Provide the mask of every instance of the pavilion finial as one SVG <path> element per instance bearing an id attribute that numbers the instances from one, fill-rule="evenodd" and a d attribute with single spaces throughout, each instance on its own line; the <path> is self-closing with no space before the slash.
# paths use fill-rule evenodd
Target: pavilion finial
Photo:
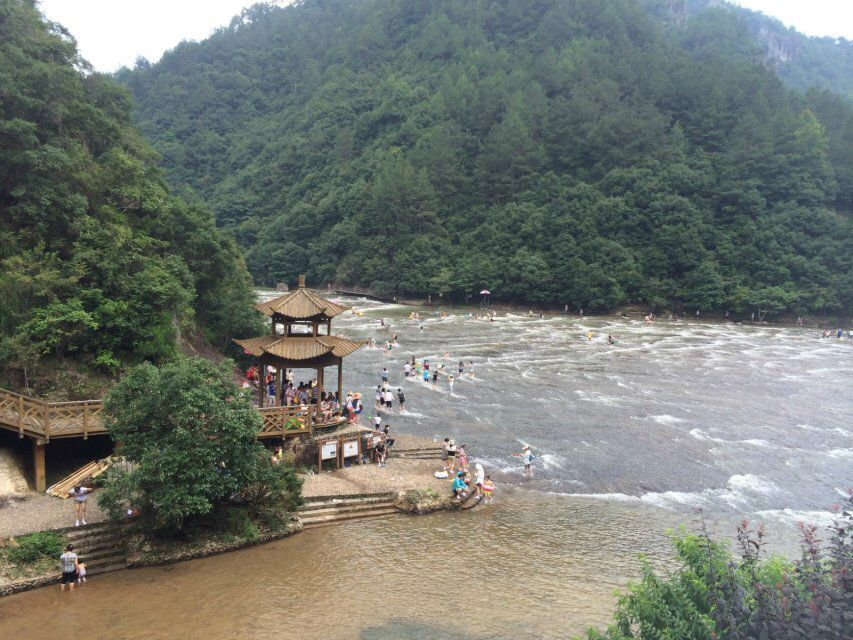
<path id="1" fill-rule="evenodd" d="M 305 288 L 305 275 L 301 273 L 298 277 L 298 288 L 302 289 Z"/>

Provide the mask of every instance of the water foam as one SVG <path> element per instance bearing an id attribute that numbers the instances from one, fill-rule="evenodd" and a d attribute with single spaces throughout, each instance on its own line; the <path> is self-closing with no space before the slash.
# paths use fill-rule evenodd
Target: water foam
<path id="1" fill-rule="evenodd" d="M 786 509 L 767 510 L 763 510 L 755 512 L 756 517 L 776 520 L 788 524 L 796 525 L 800 523 L 811 524 L 822 527 L 826 527 L 832 524 L 835 516 L 831 511 L 802 511 L 785 508 Z"/>
<path id="2" fill-rule="evenodd" d="M 836 459 L 849 460 L 853 459 L 853 449 L 840 448 L 836 448 L 827 452 L 827 455 L 831 457 Z"/>
<path id="3" fill-rule="evenodd" d="M 732 475 L 723 487 L 695 492 L 667 491 L 661 492 L 650 492 L 637 496 L 633 496 L 621 493 L 594 493 L 590 494 L 580 493 L 571 493 L 567 496 L 626 502 L 638 502 L 665 509 L 674 510 L 685 507 L 700 507 L 707 506 L 721 500 L 733 509 L 740 510 L 748 508 L 751 498 L 756 495 L 768 495 L 778 491 L 777 487 L 772 483 L 758 476 L 750 474 Z"/>

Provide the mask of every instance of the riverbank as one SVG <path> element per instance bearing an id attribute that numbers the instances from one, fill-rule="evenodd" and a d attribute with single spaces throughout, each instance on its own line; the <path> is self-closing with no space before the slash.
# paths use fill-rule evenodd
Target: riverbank
<path id="1" fill-rule="evenodd" d="M 805 329 L 844 328 L 845 332 L 853 327 L 853 319 L 846 316 L 816 316 L 812 314 L 802 315 L 803 325 L 798 324 L 798 315 L 785 313 L 760 320 L 761 313 L 756 312 L 754 317 L 749 313 L 733 313 L 727 318 L 725 309 L 702 311 L 697 318 L 696 311 L 677 311 L 678 320 L 668 320 L 669 314 L 676 315 L 676 310 L 668 308 L 654 309 L 656 321 L 698 323 L 741 324 L 745 326 L 800 327 Z M 653 310 L 647 305 L 627 305 L 608 311 L 596 311 L 582 310 L 569 304 L 567 311 L 565 305 L 553 304 L 544 306 L 536 304 L 506 301 L 490 301 L 487 309 L 491 311 L 526 315 L 532 312 L 535 317 L 542 313 L 547 317 L 567 317 L 581 320 L 585 318 L 598 319 L 643 319 Z M 318 291 L 322 296 L 340 296 L 353 295 L 388 304 L 425 308 L 436 312 L 450 309 L 463 313 L 483 313 L 483 308 L 471 299 L 467 302 L 449 302 L 440 298 L 434 299 L 401 299 L 395 300 L 381 297 L 368 292 L 360 293 L 350 291 L 334 290 L 332 292 Z"/>
<path id="2" fill-rule="evenodd" d="M 303 475 L 303 497 L 314 504 L 325 499 L 337 501 L 383 495 L 394 495 L 392 502 L 399 513 L 422 514 L 455 507 L 449 497 L 449 481 L 435 479 L 434 472 L 442 467 L 439 458 L 415 459 L 392 457 L 383 468 L 373 464 L 356 465 L 335 471 Z M 127 536 L 126 568 L 166 565 L 227 552 L 280 539 L 301 531 L 302 523 L 298 512 L 277 527 L 267 528 L 249 520 L 237 518 L 230 530 L 203 532 L 190 539 L 155 540 L 130 531 Z M 15 538 L 33 533 L 50 532 L 60 535 L 79 529 L 66 526 L 72 515 L 72 504 L 68 501 L 45 495 L 30 494 L 25 500 L 8 502 L 1 508 L 0 539 L 2 546 L 15 545 Z M 52 562 L 40 561 L 32 565 L 34 572 L 8 563 L 0 563 L 0 595 L 7 595 L 57 583 L 60 577 Z M 438 450 L 438 444 L 432 440 L 410 436 L 398 436 L 397 448 Z M 97 490 L 89 501 L 87 520 L 89 525 L 106 521 L 106 514 L 97 507 Z"/>

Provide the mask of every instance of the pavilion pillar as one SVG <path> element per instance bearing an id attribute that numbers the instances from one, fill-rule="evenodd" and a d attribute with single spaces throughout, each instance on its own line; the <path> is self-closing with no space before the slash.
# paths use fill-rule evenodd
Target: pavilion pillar
<path id="1" fill-rule="evenodd" d="M 275 380 L 275 398 L 273 406 L 280 407 L 281 405 L 282 378 L 283 374 L 280 366 L 276 369 Z"/>
<path id="2" fill-rule="evenodd" d="M 33 458 L 34 478 L 35 488 L 38 493 L 42 493 L 46 491 L 46 481 L 45 444 L 43 440 L 37 440 L 33 439 Z"/>
<path id="3" fill-rule="evenodd" d="M 344 404 L 342 393 L 343 389 L 342 382 L 342 359 L 339 359 L 338 366 L 338 399 L 340 407 L 339 412 L 342 413 Z"/>
<path id="4" fill-rule="evenodd" d="M 258 404 L 259 408 L 263 408 L 265 405 L 266 383 L 265 385 L 266 369 L 262 357 L 259 361 L 259 374 L 258 381 L 259 391 Z"/>
<path id="5" fill-rule="evenodd" d="M 317 400 L 316 409 L 318 416 L 320 416 L 321 400 L 323 392 L 324 386 L 324 366 L 318 366 L 317 371 Z M 320 421 L 318 418 L 318 422 Z"/>

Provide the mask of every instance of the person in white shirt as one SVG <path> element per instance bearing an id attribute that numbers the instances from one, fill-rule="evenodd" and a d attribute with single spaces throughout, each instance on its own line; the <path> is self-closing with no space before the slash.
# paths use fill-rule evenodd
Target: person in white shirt
<path id="1" fill-rule="evenodd" d="M 80 524 L 86 525 L 85 517 L 88 494 L 92 492 L 91 488 L 80 486 L 76 486 L 68 492 L 74 499 L 75 516 L 76 516 L 75 526 L 80 526 Z"/>
<path id="2" fill-rule="evenodd" d="M 385 406 L 387 410 L 391 410 L 393 403 L 393 393 L 388 387 L 384 391 Z"/>

